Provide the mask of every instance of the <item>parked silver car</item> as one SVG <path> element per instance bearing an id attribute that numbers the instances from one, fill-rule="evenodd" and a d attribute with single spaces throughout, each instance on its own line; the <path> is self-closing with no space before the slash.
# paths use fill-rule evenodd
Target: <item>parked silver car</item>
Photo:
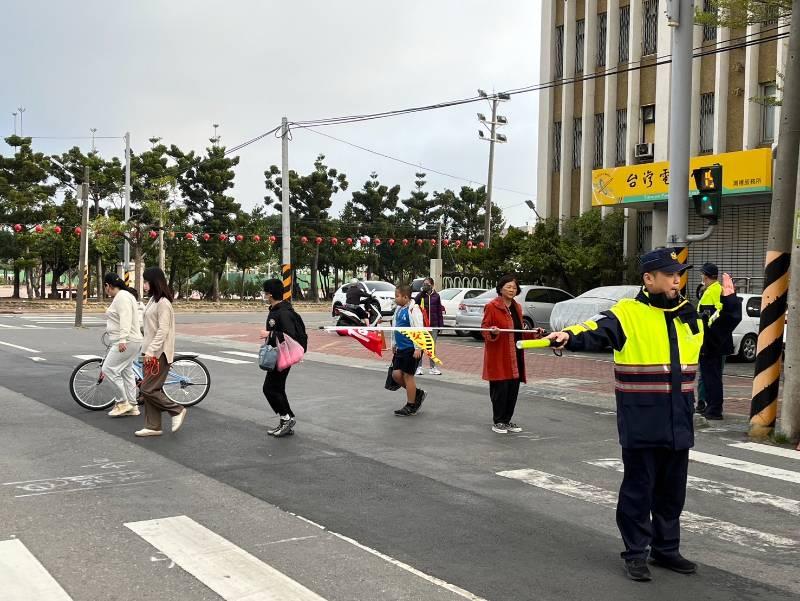
<path id="1" fill-rule="evenodd" d="M 607 286 L 595 288 L 584 293 L 573 299 L 564 301 L 555 306 L 552 312 L 550 320 L 553 330 L 558 332 L 566 327 L 584 322 L 604 311 L 609 309 L 620 300 L 624 298 L 635 298 L 641 287 L 632 285 L 623 285 L 621 286 Z"/>
<path id="2" fill-rule="evenodd" d="M 555 304 L 572 298 L 570 294 L 560 289 L 542 286 L 522 285 L 520 294 L 515 299 L 522 305 L 524 327 L 529 328 L 539 327 L 550 331 L 550 316 Z M 498 295 L 496 290 L 492 289 L 474 298 L 465 300 L 459 305 L 459 309 L 456 315 L 456 327 L 480 327 L 483 317 L 485 305 Z M 470 332 L 475 339 L 481 339 L 481 334 L 477 332 Z"/>

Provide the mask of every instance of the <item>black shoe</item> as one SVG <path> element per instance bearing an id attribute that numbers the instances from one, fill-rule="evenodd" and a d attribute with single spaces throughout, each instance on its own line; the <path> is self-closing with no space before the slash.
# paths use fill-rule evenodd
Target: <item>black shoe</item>
<path id="1" fill-rule="evenodd" d="M 704 403 L 698 402 L 695 409 L 695 413 L 701 414 L 702 415 L 706 410 L 706 404 Z"/>
<path id="2" fill-rule="evenodd" d="M 397 416 L 406 417 L 415 415 L 416 411 L 416 405 L 406 405 L 393 413 Z"/>
<path id="3" fill-rule="evenodd" d="M 719 415 L 714 415 L 706 413 L 702 415 L 708 420 L 717 421 L 723 420 L 723 416 L 721 414 Z"/>
<path id="4" fill-rule="evenodd" d="M 632 580 L 642 582 L 650 581 L 652 578 L 650 571 L 645 560 L 643 559 L 630 559 L 625 561 L 625 566 L 628 577 Z"/>
<path id="5" fill-rule="evenodd" d="M 415 404 L 411 407 L 414 409 L 414 413 L 417 413 L 421 407 L 422 404 L 427 397 L 427 393 L 421 389 L 417 389 L 415 397 Z"/>
<path id="6" fill-rule="evenodd" d="M 653 565 L 665 568 L 681 574 L 694 574 L 697 570 L 697 564 L 686 559 L 679 554 L 675 556 L 671 557 L 655 554 L 651 552 L 650 563 Z"/>
<path id="7" fill-rule="evenodd" d="M 273 436 L 277 438 L 286 436 L 290 435 L 294 433 L 293 428 L 296 425 L 296 421 L 293 417 L 288 420 L 281 420 L 281 424 L 279 428 L 274 432 Z"/>

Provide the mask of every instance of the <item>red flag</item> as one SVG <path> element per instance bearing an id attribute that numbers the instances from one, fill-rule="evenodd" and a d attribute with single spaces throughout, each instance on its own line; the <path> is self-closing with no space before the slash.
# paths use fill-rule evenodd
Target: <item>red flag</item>
<path id="1" fill-rule="evenodd" d="M 366 330 L 359 328 L 337 329 L 337 333 L 355 338 L 357 340 L 366 348 L 370 351 L 375 353 L 379 356 L 382 356 L 383 341 L 380 332 L 372 330 Z"/>

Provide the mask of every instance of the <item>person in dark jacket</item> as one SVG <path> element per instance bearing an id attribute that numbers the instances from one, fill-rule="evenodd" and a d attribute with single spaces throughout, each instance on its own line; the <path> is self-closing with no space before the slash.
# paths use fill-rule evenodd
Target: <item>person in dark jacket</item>
<path id="1" fill-rule="evenodd" d="M 264 282 L 263 287 L 265 298 L 270 307 L 266 322 L 266 329 L 261 332 L 261 337 L 266 338 L 268 343 L 275 346 L 284 340 L 286 334 L 307 349 L 307 336 L 302 318 L 297 314 L 289 301 L 282 300 L 283 290 L 283 282 L 278 279 L 271 279 Z M 283 437 L 293 434 L 296 423 L 295 415 L 290 406 L 286 391 L 286 383 L 291 367 L 281 371 L 275 370 L 267 371 L 263 386 L 263 392 L 272 409 L 279 417 L 279 422 L 277 426 L 268 430 L 268 434 L 277 437 Z"/>
<path id="2" fill-rule="evenodd" d="M 361 300 L 370 298 L 371 294 L 364 289 L 364 285 L 354 278 L 351 282 L 345 293 L 346 297 L 345 301 L 346 305 L 353 309 L 360 318 L 361 318 L 365 325 L 369 325 L 369 319 L 367 310 L 361 305 Z"/>
<path id="3" fill-rule="evenodd" d="M 617 522 L 625 547 L 622 555 L 628 575 L 632 580 L 647 581 L 652 578 L 646 562 L 648 554 L 652 563 L 680 573 L 693 574 L 697 565 L 680 555 L 680 517 L 685 503 L 689 450 L 694 444 L 694 382 L 703 341 L 714 344 L 728 336 L 741 320 L 741 304 L 729 275 L 723 275 L 720 316 L 709 324 L 680 293 L 681 274 L 691 267 L 680 263 L 673 249 L 659 249 L 646 254 L 639 261 L 644 286 L 635 299 L 625 299 L 588 321 L 548 336 L 558 347 L 573 351 L 598 350 L 611 346 L 614 350 L 617 421 L 624 471 L 617 509 Z"/>
<path id="4" fill-rule="evenodd" d="M 427 316 L 428 320 L 428 326 L 432 328 L 440 328 L 444 326 L 444 309 L 439 295 L 435 288 L 435 284 L 433 279 L 429 277 L 423 281 L 422 289 L 415 299 L 415 303 L 420 307 Z M 432 375 L 440 375 L 442 373 L 434 362 L 433 358 L 429 358 L 429 373 Z M 435 329 L 430 332 L 435 342 L 438 338 L 440 330 Z M 423 375 L 421 363 L 417 370 L 416 375 Z"/>

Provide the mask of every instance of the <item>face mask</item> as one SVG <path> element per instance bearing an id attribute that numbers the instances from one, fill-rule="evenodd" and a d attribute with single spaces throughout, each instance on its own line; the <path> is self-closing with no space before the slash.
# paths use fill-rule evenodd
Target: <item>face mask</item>
<path id="1" fill-rule="evenodd" d="M 426 292 L 428 292 L 432 290 L 432 288 L 430 285 L 426 284 L 422 286 L 422 290 Z"/>

